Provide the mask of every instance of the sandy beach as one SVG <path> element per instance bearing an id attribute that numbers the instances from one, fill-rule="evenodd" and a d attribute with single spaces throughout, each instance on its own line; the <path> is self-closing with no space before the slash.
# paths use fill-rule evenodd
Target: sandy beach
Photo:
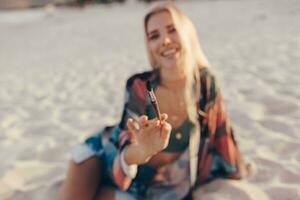
<path id="1" fill-rule="evenodd" d="M 72 148 L 86 137 L 101 129 L 105 125 L 119 122 L 124 94 L 125 81 L 131 74 L 149 69 L 144 43 L 142 18 L 149 5 L 132 1 L 124 4 L 98 5 L 88 6 L 82 9 L 66 7 L 51 7 L 26 10 L 0 11 L 0 200 L 56 200 L 58 189 L 65 175 Z M 241 181 L 225 180 L 217 180 L 198 189 L 195 195 L 197 200 L 300 200 L 300 194 L 300 70 L 300 0 L 255 0 L 251 1 L 237 0 L 202 1 L 178 1 L 181 8 L 191 17 L 197 28 L 202 46 L 222 86 L 227 110 L 234 127 L 236 137 L 245 159 L 254 163 L 255 169 L 252 176 Z"/>

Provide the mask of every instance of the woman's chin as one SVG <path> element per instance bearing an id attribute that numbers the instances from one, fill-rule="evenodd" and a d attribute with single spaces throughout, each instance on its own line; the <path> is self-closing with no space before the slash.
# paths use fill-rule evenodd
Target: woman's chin
<path id="1" fill-rule="evenodd" d="M 172 70 L 178 70 L 179 69 L 178 62 L 169 62 L 167 63 L 162 63 L 162 69 L 169 70 L 167 71 Z"/>

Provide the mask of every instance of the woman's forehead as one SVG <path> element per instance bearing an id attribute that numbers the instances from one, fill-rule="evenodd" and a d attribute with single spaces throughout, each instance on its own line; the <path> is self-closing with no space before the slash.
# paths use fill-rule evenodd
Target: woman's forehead
<path id="1" fill-rule="evenodd" d="M 172 16 L 170 12 L 166 10 L 164 10 L 151 15 L 148 21 L 147 26 L 147 31 L 150 32 L 156 29 L 169 26 L 174 24 Z"/>

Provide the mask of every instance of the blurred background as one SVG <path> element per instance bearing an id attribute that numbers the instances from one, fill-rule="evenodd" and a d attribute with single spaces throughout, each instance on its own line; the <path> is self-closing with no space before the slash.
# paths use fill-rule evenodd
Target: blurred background
<path id="1" fill-rule="evenodd" d="M 32 8 L 41 7 L 49 5 L 62 6 L 68 6 L 72 5 L 77 6 L 82 6 L 87 4 L 104 3 L 123 2 L 127 1 L 125 0 L 1 0 L 0 3 L 0 8 L 3 9 L 21 9 Z M 148 0 L 150 1 L 152 0 Z"/>
<path id="2" fill-rule="evenodd" d="M 87 136 L 99 130 L 105 125 L 116 123 L 120 118 L 125 85 L 125 81 L 131 74 L 150 69 L 145 50 L 143 30 L 143 16 L 153 2 L 135 0 L 0 0 L 0 190 L 0 200 L 44 200 L 57 199 L 57 191 L 65 175 L 72 148 Z M 197 27 L 201 44 L 221 84 L 228 113 L 233 124 L 237 140 L 245 159 L 254 163 L 255 169 L 251 177 L 241 181 L 219 180 L 204 186 L 197 191 L 197 199 L 206 200 L 295 200 L 300 199 L 300 89 L 300 22 L 300 0 L 178 0 L 178 4 L 190 17 Z"/>

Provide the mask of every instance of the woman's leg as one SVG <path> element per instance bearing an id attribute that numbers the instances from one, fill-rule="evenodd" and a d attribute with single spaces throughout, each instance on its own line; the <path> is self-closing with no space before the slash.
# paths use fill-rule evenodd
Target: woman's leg
<path id="1" fill-rule="evenodd" d="M 115 190 L 113 188 L 104 186 L 100 188 L 95 198 L 93 199 L 96 200 L 115 200 Z"/>
<path id="2" fill-rule="evenodd" d="M 105 187 L 101 187 L 98 194 L 97 194 L 95 199 L 93 200 L 137 200 L 132 195 L 127 192 L 118 190 L 118 189 L 113 188 L 104 186 Z"/>
<path id="3" fill-rule="evenodd" d="M 80 164 L 77 164 L 71 161 L 67 175 L 67 176 L 60 190 L 59 196 L 59 200 L 93 200 L 95 197 L 101 183 L 102 175 L 101 173 L 102 169 L 101 162 L 99 158 L 94 156 Z"/>

